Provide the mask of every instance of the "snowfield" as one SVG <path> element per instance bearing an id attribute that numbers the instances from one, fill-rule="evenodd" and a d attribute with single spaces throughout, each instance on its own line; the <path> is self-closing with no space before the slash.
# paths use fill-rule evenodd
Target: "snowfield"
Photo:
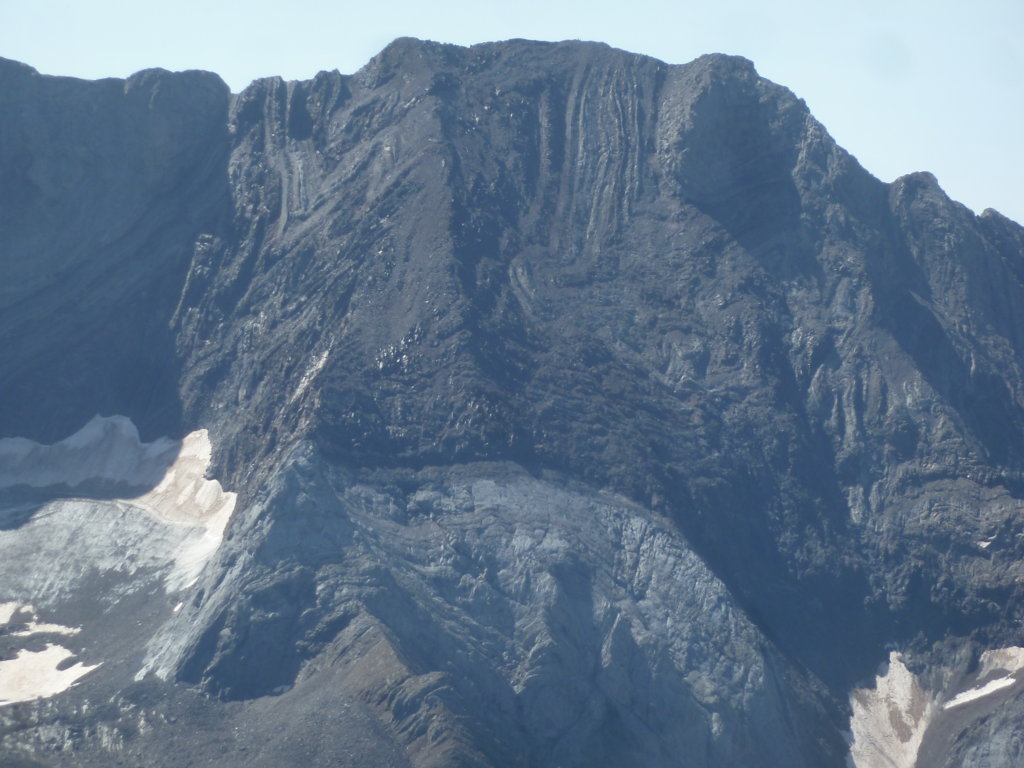
<path id="1" fill-rule="evenodd" d="M 944 713 L 970 703 L 979 703 L 984 707 L 979 716 L 995 710 L 1006 698 L 991 696 L 1023 682 L 1017 675 L 1024 669 L 1024 648 L 1010 647 L 982 652 L 977 671 L 966 680 L 967 688 L 961 683 L 946 691 L 933 693 L 925 690 L 903 662 L 901 653 L 891 652 L 887 671 L 876 678 L 874 689 L 856 689 L 851 696 L 852 715 L 850 728 L 853 738 L 851 745 L 850 758 L 853 768 L 915 768 L 923 739 L 930 728 L 942 731 Z"/>
<path id="2" fill-rule="evenodd" d="M 67 689 L 85 675 L 100 665 L 86 665 L 79 661 L 69 666 L 62 664 L 74 655 L 72 651 L 53 643 L 48 643 L 43 651 L 20 650 L 14 659 L 0 660 L 0 706 L 54 695 Z M 8 601 L 0 605 L 0 625 L 9 625 L 24 614 L 28 614 L 32 620 L 16 622 L 26 624 L 26 628 L 8 633 L 13 637 L 30 637 L 42 634 L 76 635 L 80 629 L 56 624 L 35 622 L 38 617 L 33 606 Z"/>
<path id="3" fill-rule="evenodd" d="M 14 522 L 0 528 L 0 632 L 10 639 L 37 638 L 34 645 L 15 645 L 16 657 L 0 660 L 0 705 L 53 696 L 66 690 L 105 662 L 97 658 L 105 649 L 88 647 L 88 640 L 75 640 L 82 648 L 76 653 L 57 640 L 79 636 L 83 629 L 103 621 L 101 614 L 147 584 L 162 584 L 163 591 L 172 594 L 192 585 L 219 545 L 235 506 L 236 494 L 225 492 L 218 481 L 205 478 L 213 452 L 207 430 L 196 430 L 179 441 L 163 438 L 143 444 L 133 423 L 125 417 L 96 417 L 71 437 L 49 446 L 21 438 L 0 439 L 0 488 L 12 493 L 0 514 Z M 50 501 L 15 501 L 21 489 L 54 489 Z M 51 619 L 81 614 L 85 603 L 90 605 L 81 627 L 66 626 Z M 39 635 L 46 636 L 45 648 L 39 645 Z M 39 620 L 42 610 L 50 621 Z"/>

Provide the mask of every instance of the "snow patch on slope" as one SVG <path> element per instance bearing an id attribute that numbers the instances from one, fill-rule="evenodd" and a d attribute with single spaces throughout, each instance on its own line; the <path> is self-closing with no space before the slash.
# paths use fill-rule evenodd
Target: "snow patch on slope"
<path id="1" fill-rule="evenodd" d="M 874 689 L 856 689 L 851 696 L 852 717 L 851 726 L 853 737 L 850 754 L 854 768 L 914 768 L 924 734 L 938 707 L 934 697 L 925 692 L 903 662 L 900 653 L 891 652 L 887 672 L 876 677 Z"/>
<path id="2" fill-rule="evenodd" d="M 219 545 L 236 503 L 236 494 L 223 491 L 219 482 L 205 477 L 213 453 L 207 430 L 193 431 L 180 442 L 162 438 L 150 443 L 141 443 L 135 424 L 124 416 L 102 417 L 97 416 L 75 434 L 53 445 L 44 445 L 22 438 L 0 439 L 0 489 L 24 486 L 37 488 L 63 486 L 74 489 L 88 483 L 104 483 L 131 488 L 148 487 L 152 489 L 140 494 L 126 493 L 108 502 L 137 509 L 166 525 L 199 528 L 199 535 L 186 538 L 174 556 L 175 566 L 166 583 L 171 590 L 183 589 L 196 580 L 203 566 Z M 60 509 L 60 502 L 51 502 L 36 514 Z"/>
<path id="3" fill-rule="evenodd" d="M 66 690 L 82 677 L 101 665 L 85 665 L 81 661 L 65 667 L 64 662 L 75 655 L 72 651 L 53 643 L 48 643 L 43 651 L 19 650 L 15 658 L 0 660 L 0 706 L 51 696 Z M 39 623 L 33 606 L 12 602 L 0 604 L 0 624 L 7 626 L 16 615 L 23 613 L 31 614 L 26 629 L 9 633 L 13 637 L 28 637 L 40 634 L 54 634 L 73 635 L 78 633 L 79 629 L 56 624 Z"/>
<path id="4" fill-rule="evenodd" d="M 67 690 L 82 677 L 97 668 L 99 664 L 88 666 L 78 662 L 61 670 L 61 664 L 75 654 L 61 646 L 49 643 L 43 651 L 20 650 L 15 659 L 0 661 L 0 706 L 52 696 Z"/>
<path id="5" fill-rule="evenodd" d="M 7 602 L 3 603 L 0 603 L 0 624 L 7 624 L 15 613 L 21 609 L 20 603 L 16 602 Z"/>
<path id="6" fill-rule="evenodd" d="M 943 709 L 947 710 L 979 699 L 1004 688 L 1014 685 L 1018 681 L 1014 678 L 1010 677 L 1005 677 L 992 680 L 979 687 L 962 692 L 943 704 Z"/>
<path id="7" fill-rule="evenodd" d="M 944 713 L 972 702 L 981 702 L 985 705 L 969 716 L 974 719 L 986 716 L 1002 704 L 1005 698 L 991 695 L 1024 682 L 1019 675 L 1024 669 L 1024 648 L 1010 647 L 982 652 L 977 672 L 968 679 L 970 687 L 947 698 L 952 691 L 946 690 L 943 695 L 926 692 L 903 662 L 900 653 L 891 652 L 887 672 L 877 677 L 873 689 L 855 689 L 850 700 L 852 709 L 850 763 L 853 768 L 915 768 L 920 748 L 926 732 L 931 727 L 938 733 L 951 724 Z"/>
<path id="8" fill-rule="evenodd" d="M 1024 648 L 1014 646 L 1002 649 L 985 651 L 980 658 L 980 669 L 978 676 L 982 678 L 996 671 L 1003 671 L 1014 673 L 1024 669 Z"/>
<path id="9" fill-rule="evenodd" d="M 82 650 L 78 628 L 39 619 L 34 604 L 56 615 L 86 616 L 85 628 L 107 620 L 128 595 L 150 594 L 155 585 L 173 593 L 191 585 L 220 544 L 237 498 L 206 476 L 213 455 L 207 430 L 194 431 L 179 441 L 163 438 L 143 444 L 133 423 L 125 417 L 95 417 L 73 436 L 48 446 L 18 437 L 0 440 L 0 489 L 6 489 L 0 509 L 0 634 L 4 634 L 8 658 L 0 659 L 0 705 L 45 698 L 66 690 L 100 665 L 96 659 L 74 659 L 78 652 L 101 653 L 104 649 Z M 40 502 L 38 492 L 24 494 L 30 488 L 52 489 L 52 499 Z M 123 658 L 105 659 L 116 667 Z M 139 642 L 144 642 L 145 630 L 139 630 Z"/>
<path id="10" fill-rule="evenodd" d="M 237 497 L 235 493 L 224 492 L 218 481 L 204 478 L 212 457 L 212 447 L 206 430 L 200 430 L 185 436 L 177 456 L 157 486 L 145 494 L 125 501 L 148 512 L 160 521 L 173 525 L 189 525 L 203 528 L 202 535 L 187 542 L 177 553 L 175 570 L 168 580 L 168 586 L 173 590 L 183 589 L 196 581 L 202 568 L 221 543 L 224 531 L 234 509 Z"/>
<path id="11" fill-rule="evenodd" d="M 979 669 L 975 681 L 986 681 L 982 684 L 961 692 L 944 704 L 943 709 L 950 709 L 977 700 L 1014 685 L 1021 681 L 1014 675 L 1024 668 L 1024 648 L 1015 647 L 986 651 L 981 655 Z M 1000 671 L 1007 673 L 1001 677 L 985 680 L 992 675 Z"/>

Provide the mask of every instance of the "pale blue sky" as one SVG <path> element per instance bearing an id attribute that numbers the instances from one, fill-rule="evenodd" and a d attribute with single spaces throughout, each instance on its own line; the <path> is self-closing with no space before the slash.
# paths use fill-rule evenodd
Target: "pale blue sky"
<path id="1" fill-rule="evenodd" d="M 598 0 L 519 0 L 501 3 L 482 0 L 319 2 L 312 0 L 252 0 L 227 4 L 213 0 L 165 0 L 159 3 L 117 0 L 0 0 L 0 56 L 24 61 L 45 73 L 84 77 L 123 76 L 147 67 L 208 69 L 219 73 L 236 92 L 256 77 L 277 74 L 289 79 L 308 78 L 323 68 L 352 73 L 395 37 L 406 35 L 462 44 L 517 37 L 550 40 L 589 38 L 679 64 L 714 50 L 752 58 L 761 74 L 794 90 L 844 147 L 874 174 L 887 181 L 910 171 L 930 170 L 949 194 L 978 212 L 990 206 L 1024 223 L 1024 0 L 864 0 L 841 3 L 801 0 L 773 4 L 748 0 L 633 0 L 629 2 Z"/>

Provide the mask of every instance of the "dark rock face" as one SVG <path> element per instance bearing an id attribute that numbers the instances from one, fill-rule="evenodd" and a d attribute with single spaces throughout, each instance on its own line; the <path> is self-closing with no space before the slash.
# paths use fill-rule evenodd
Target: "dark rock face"
<path id="1" fill-rule="evenodd" d="M 40 76 L 25 66 L 0 60 L 0 86 L 4 107 L 0 122 L 0 241 L 5 280 L 0 293 L 0 346 L 4 349 L 0 388 L 0 421 L 3 433 L 57 441 L 75 431 L 98 412 L 127 413 L 151 436 L 181 430 L 174 339 L 167 324 L 188 267 L 193 242 L 214 209 L 230 199 L 224 176 L 229 147 L 224 117 L 230 95 L 220 79 L 208 73 L 141 72 L 129 79 L 89 82 Z"/>
<path id="2" fill-rule="evenodd" d="M 465 48 L 399 39 L 352 77 L 326 72 L 307 82 L 259 81 L 234 96 L 212 74 L 151 72 L 95 84 L 47 77 L 0 60 L 0 261 L 10 278 L 0 290 L 0 436 L 51 442 L 71 434 L 96 413 L 129 415 L 146 439 L 209 430 L 215 477 L 240 498 L 224 540 L 198 581 L 150 611 L 136 657 L 94 673 L 58 699 L 0 708 L 2 748 L 31 765 L 140 765 L 845 766 L 852 694 L 897 649 L 940 707 L 983 650 L 1020 646 L 1024 467 L 1024 229 L 990 210 L 977 218 L 922 172 L 883 185 L 843 152 L 790 92 L 758 77 L 749 61 L 712 55 L 678 67 L 593 44 L 510 42 Z M 956 720 L 954 750 L 926 734 L 921 756 L 931 765 L 1017 765 L 1020 703 L 1009 697 L 993 717 Z M 116 589 L 127 605 L 144 591 L 136 580 Z M 0 586 L 0 600 L 45 600 Z"/>

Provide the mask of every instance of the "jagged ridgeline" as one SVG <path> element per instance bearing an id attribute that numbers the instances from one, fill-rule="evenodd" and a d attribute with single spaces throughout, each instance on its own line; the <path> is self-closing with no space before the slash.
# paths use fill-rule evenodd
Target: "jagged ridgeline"
<path id="1" fill-rule="evenodd" d="M 47 767 L 520 766 L 1012 768 L 1024 763 L 1024 638 L 1021 600 L 1024 575 L 1024 229 L 991 210 L 979 216 L 948 198 L 926 172 L 882 184 L 836 144 L 800 100 L 740 58 L 712 54 L 678 67 L 597 44 L 512 41 L 464 48 L 400 39 L 352 76 L 324 71 L 308 82 L 259 81 L 235 95 L 212 73 L 152 71 L 96 82 L 41 76 L 29 67 L 0 59 L 0 763 Z"/>

